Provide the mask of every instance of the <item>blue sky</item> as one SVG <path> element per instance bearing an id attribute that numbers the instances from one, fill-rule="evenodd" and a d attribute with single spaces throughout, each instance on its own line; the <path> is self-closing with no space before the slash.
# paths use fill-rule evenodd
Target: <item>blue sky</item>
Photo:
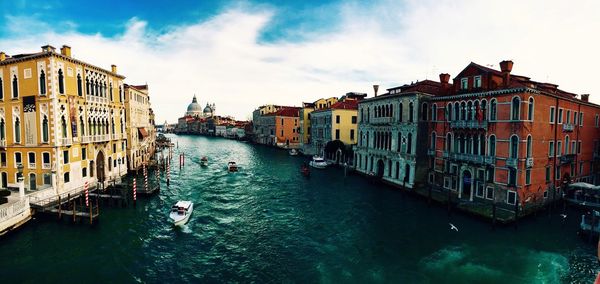
<path id="1" fill-rule="evenodd" d="M 59 48 L 63 44 L 71 45 L 74 57 L 108 69 L 115 63 L 129 84 L 149 84 L 151 99 L 158 121 L 175 122 L 184 112 L 195 93 L 201 104 L 216 103 L 218 114 L 247 119 L 255 107 L 264 104 L 298 105 L 324 97 L 340 96 L 351 91 L 372 93 L 372 84 L 378 84 L 384 89 L 423 79 L 438 80 L 439 73 L 446 72 L 454 76 L 472 61 L 497 68 L 500 61 L 510 59 L 514 61 L 513 72 L 536 80 L 554 83 L 564 90 L 580 94 L 590 93 L 590 101 L 600 103 L 600 87 L 597 83 L 596 69 L 600 64 L 600 41 L 594 36 L 600 29 L 600 1 L 582 0 L 575 5 L 567 1 L 551 0 L 492 0 L 488 1 L 468 0 L 289 1 L 126 1 L 106 0 L 89 5 L 82 1 L 64 0 L 0 0 L 0 49 L 8 54 L 35 52 L 47 43 Z"/>

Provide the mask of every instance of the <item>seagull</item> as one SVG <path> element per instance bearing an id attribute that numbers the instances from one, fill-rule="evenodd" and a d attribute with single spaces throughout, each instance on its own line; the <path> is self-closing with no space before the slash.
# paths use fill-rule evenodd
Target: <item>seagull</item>
<path id="1" fill-rule="evenodd" d="M 449 223 L 451 231 L 452 230 L 454 230 L 458 232 L 459 230 L 458 229 L 454 224 L 450 223 Z"/>
<path id="2" fill-rule="evenodd" d="M 565 214 L 561 214 L 558 216 L 560 216 L 564 219 L 566 219 L 567 215 Z"/>

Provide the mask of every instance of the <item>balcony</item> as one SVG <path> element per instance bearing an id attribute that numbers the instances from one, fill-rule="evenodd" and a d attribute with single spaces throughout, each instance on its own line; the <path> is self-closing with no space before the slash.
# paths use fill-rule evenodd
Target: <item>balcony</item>
<path id="1" fill-rule="evenodd" d="M 534 161 L 533 157 L 528 157 L 526 160 L 526 167 L 528 168 L 532 168 L 534 164 Z"/>
<path id="2" fill-rule="evenodd" d="M 574 154 L 568 154 L 560 156 L 560 163 L 563 164 L 567 164 L 571 163 L 575 161 L 576 155 Z"/>
<path id="3" fill-rule="evenodd" d="M 393 117 L 379 117 L 377 118 L 373 118 L 370 120 L 370 124 L 375 125 L 388 125 L 392 123 L 393 121 Z"/>
<path id="4" fill-rule="evenodd" d="M 90 143 L 92 140 L 92 136 L 86 135 L 88 136 L 82 136 L 81 138 L 81 142 L 84 143 Z"/>
<path id="5" fill-rule="evenodd" d="M 434 149 L 428 149 L 428 152 L 427 152 L 429 156 L 435 156 L 436 152 Z"/>
<path id="6" fill-rule="evenodd" d="M 496 159 L 496 157 L 494 156 L 484 156 L 484 163 L 487 165 L 495 165 Z"/>
<path id="7" fill-rule="evenodd" d="M 5 148 L 7 143 L 6 144 L 6 139 L 2 139 L 1 141 L 0 139 L 0 148 Z"/>
<path id="8" fill-rule="evenodd" d="M 51 169 L 51 164 L 49 163 L 43 163 L 42 165 L 42 169 Z"/>
<path id="9" fill-rule="evenodd" d="M 573 125 L 575 124 L 565 123 L 563 125 L 563 132 L 570 132 L 574 131 L 575 126 Z"/>
<path id="10" fill-rule="evenodd" d="M 455 160 L 460 161 L 468 162 L 478 164 L 483 164 L 484 162 L 484 156 L 480 155 L 469 154 L 463 153 L 450 153 L 451 159 Z"/>
<path id="11" fill-rule="evenodd" d="M 71 146 L 72 144 L 72 138 L 59 138 L 59 140 L 58 140 L 61 146 Z"/>
<path id="12" fill-rule="evenodd" d="M 518 164 L 518 159 L 516 158 L 507 158 L 506 162 L 506 166 L 508 167 L 517 168 Z"/>
<path id="13" fill-rule="evenodd" d="M 36 169 L 36 163 L 28 163 L 28 169 Z"/>
<path id="14" fill-rule="evenodd" d="M 454 129 L 487 129 L 488 125 L 487 126 L 487 121 L 481 121 L 475 120 L 463 121 L 459 120 L 457 121 L 450 121 L 450 127 Z"/>

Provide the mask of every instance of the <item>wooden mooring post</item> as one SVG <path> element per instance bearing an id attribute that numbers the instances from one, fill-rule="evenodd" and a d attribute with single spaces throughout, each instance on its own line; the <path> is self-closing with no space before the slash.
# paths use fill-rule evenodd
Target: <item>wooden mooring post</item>
<path id="1" fill-rule="evenodd" d="M 61 197 L 59 194 L 58 199 L 58 218 L 60 221 L 61 217 Z"/>

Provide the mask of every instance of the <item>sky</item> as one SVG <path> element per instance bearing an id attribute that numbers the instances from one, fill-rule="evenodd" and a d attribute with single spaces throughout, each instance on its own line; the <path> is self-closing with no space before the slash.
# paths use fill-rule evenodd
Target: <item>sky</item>
<path id="1" fill-rule="evenodd" d="M 373 96 L 372 85 L 377 84 L 385 89 L 424 79 L 439 80 L 438 73 L 449 73 L 452 78 L 471 62 L 498 68 L 501 60 L 514 60 L 513 73 L 529 77 L 533 80 L 558 84 L 560 89 L 579 94 L 590 94 L 591 102 L 600 103 L 600 87 L 596 69 L 600 64 L 600 1 L 512 1 L 411 0 L 401 1 L 318 1 L 314 0 L 292 1 L 142 1 L 106 0 L 92 4 L 83 1 L 63 0 L 0 0 L 0 50 L 10 54 L 37 52 L 47 43 L 58 48 L 65 44 L 71 46 L 73 57 L 107 69 L 114 63 L 128 84 L 148 84 L 157 123 L 178 121 L 195 94 L 201 105 L 215 102 L 217 115 L 232 115 L 239 120 L 249 119 L 256 106 L 267 104 L 296 105 L 323 97 L 339 97 L 348 92 L 363 92 Z"/>

